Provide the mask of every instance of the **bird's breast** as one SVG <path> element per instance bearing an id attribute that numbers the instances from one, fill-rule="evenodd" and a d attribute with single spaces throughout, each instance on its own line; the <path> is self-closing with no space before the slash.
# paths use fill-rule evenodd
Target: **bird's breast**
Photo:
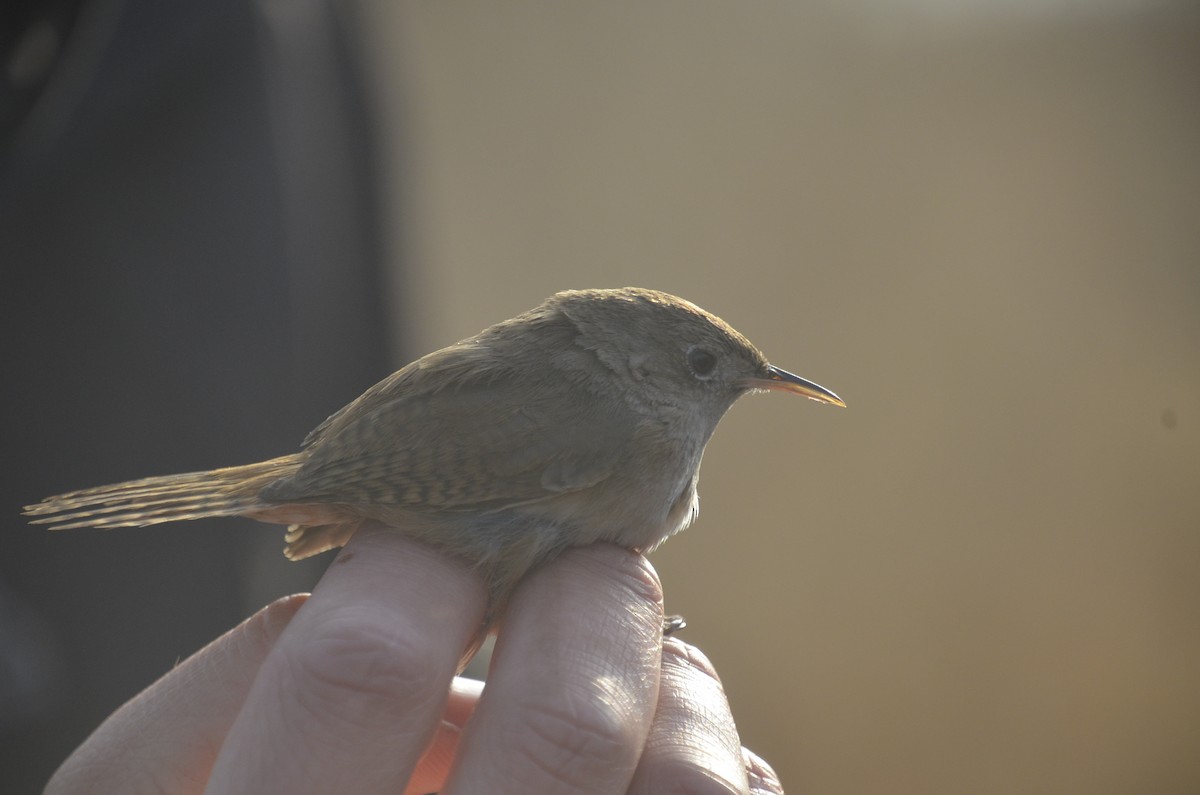
<path id="1" fill-rule="evenodd" d="M 580 544 L 607 541 L 642 550 L 652 549 L 672 534 L 687 527 L 695 517 L 698 506 L 696 487 L 703 446 L 674 438 L 659 426 L 647 425 L 639 428 L 628 448 L 628 455 L 609 477 L 591 487 L 572 494 L 565 494 L 541 506 L 558 521 L 564 522 L 577 529 Z"/>

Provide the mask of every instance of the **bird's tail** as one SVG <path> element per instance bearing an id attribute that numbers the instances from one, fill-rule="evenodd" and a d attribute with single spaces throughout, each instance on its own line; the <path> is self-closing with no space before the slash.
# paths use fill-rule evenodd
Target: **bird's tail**
<path id="1" fill-rule="evenodd" d="M 47 524 L 52 531 L 83 527 L 111 528 L 149 525 L 184 520 L 244 514 L 266 506 L 257 494 L 267 484 L 295 472 L 303 461 L 299 453 L 258 463 L 199 472 L 152 477 L 66 493 L 48 498 L 23 510 L 33 524 Z"/>

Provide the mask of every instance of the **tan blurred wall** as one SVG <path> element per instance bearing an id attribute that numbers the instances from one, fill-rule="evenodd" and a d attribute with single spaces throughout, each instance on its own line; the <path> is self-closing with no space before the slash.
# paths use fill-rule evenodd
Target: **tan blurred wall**
<path id="1" fill-rule="evenodd" d="M 418 266 L 399 298 L 420 329 L 409 350 L 442 346 L 566 287 L 644 285 L 679 293 L 724 316 L 782 364 L 839 391 L 851 405 L 846 412 L 772 395 L 745 400 L 723 421 L 704 465 L 702 519 L 654 556 L 672 610 L 690 618 L 686 638 L 706 649 L 721 671 L 746 743 L 773 762 L 794 793 L 1200 792 L 1200 31 L 1196 3 L 704 2 L 595 3 L 365 2 L 388 138 L 409 148 L 396 169 L 398 248 Z"/>

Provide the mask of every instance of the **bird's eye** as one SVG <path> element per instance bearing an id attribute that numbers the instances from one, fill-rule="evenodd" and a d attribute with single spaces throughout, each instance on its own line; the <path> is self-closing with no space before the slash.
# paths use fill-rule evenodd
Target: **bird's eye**
<path id="1" fill-rule="evenodd" d="M 688 350 L 687 357 L 688 364 L 694 375 L 702 379 L 712 375 L 717 362 L 715 355 L 703 348 L 695 347 Z"/>

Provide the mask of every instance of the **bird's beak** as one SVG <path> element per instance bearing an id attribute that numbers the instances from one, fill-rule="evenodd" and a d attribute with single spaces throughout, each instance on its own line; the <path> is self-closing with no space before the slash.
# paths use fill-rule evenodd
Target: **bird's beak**
<path id="1" fill-rule="evenodd" d="M 845 402 L 833 392 L 815 383 L 774 366 L 768 366 L 765 377 L 750 378 L 745 381 L 747 388 L 790 392 L 820 402 L 835 405 L 841 407 L 846 407 Z"/>

